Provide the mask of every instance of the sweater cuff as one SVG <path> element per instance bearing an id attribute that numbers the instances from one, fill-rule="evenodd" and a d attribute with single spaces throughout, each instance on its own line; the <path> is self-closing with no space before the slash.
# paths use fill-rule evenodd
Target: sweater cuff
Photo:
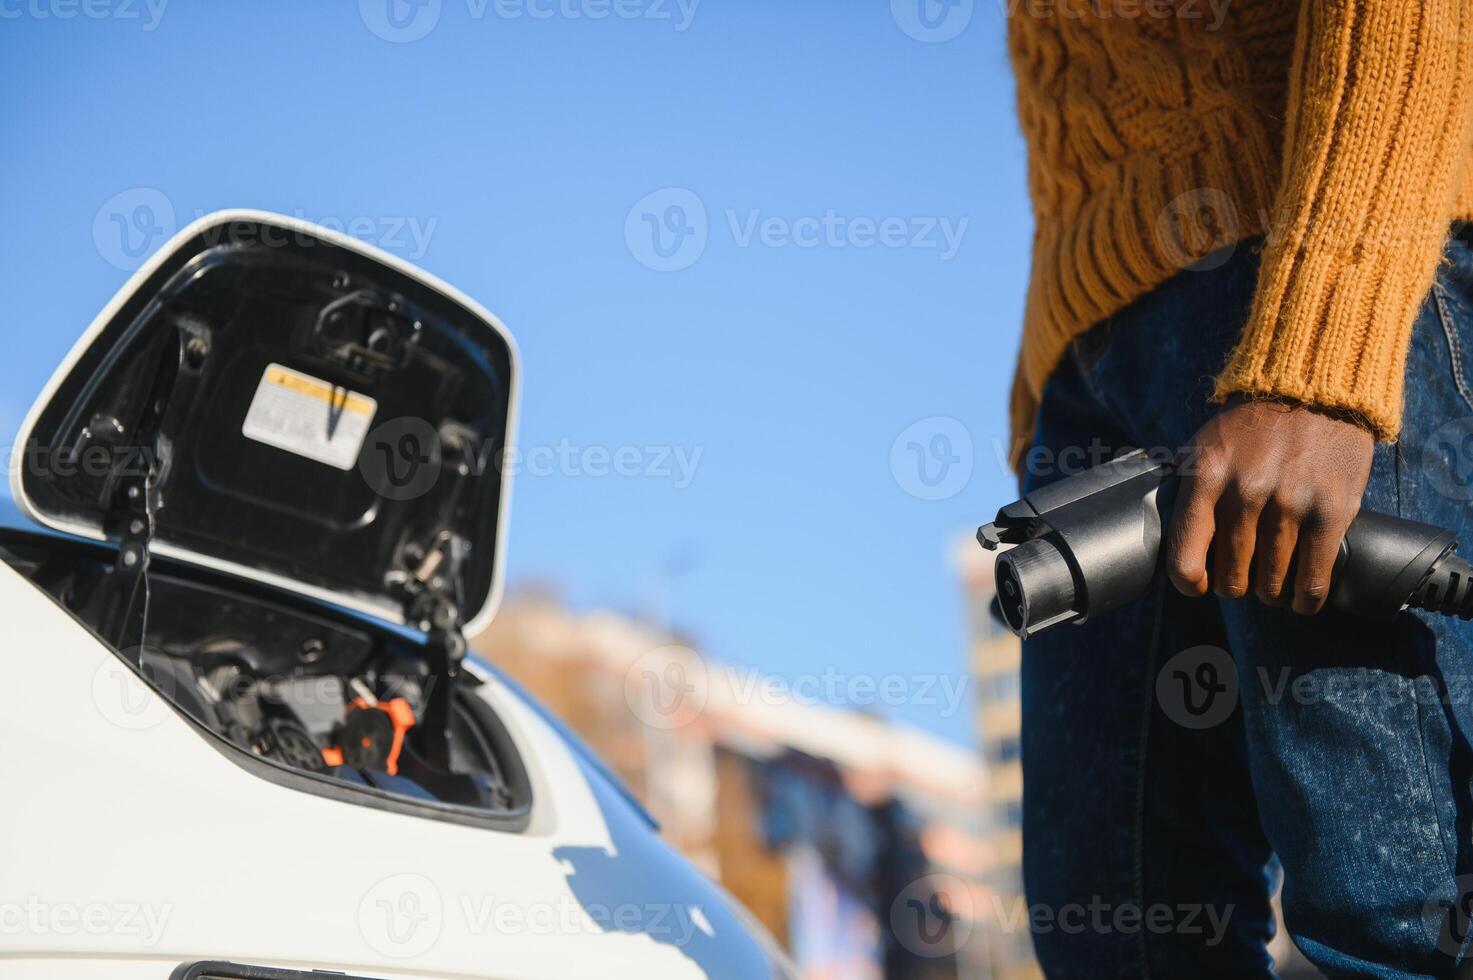
<path id="1" fill-rule="evenodd" d="M 1385 442 L 1394 439 L 1401 425 L 1404 372 L 1411 332 L 1422 301 L 1429 289 L 1446 232 L 1433 221 L 1428 226 L 1438 237 L 1415 242 L 1396 241 L 1390 247 L 1364 248 L 1358 256 L 1342 255 L 1338 249 L 1306 250 L 1266 254 L 1253 309 L 1239 343 L 1216 381 L 1215 400 L 1221 402 L 1233 395 L 1282 398 L 1347 413 Z M 1274 282 L 1289 287 L 1275 291 Z"/>

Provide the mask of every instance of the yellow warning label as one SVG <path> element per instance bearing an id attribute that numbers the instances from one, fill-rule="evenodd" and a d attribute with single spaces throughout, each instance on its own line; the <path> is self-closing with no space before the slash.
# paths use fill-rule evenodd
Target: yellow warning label
<path id="1" fill-rule="evenodd" d="M 355 464 L 377 408 L 377 402 L 372 398 L 277 364 L 269 364 L 263 373 L 242 426 L 242 434 L 246 437 L 342 470 L 350 470 Z"/>
<path id="2" fill-rule="evenodd" d="M 329 385 L 312 377 L 294 372 L 274 364 L 268 367 L 265 378 L 266 383 L 287 388 L 293 391 L 337 406 L 343 410 L 359 414 L 372 414 L 377 406 L 373 400 L 341 388 Z"/>

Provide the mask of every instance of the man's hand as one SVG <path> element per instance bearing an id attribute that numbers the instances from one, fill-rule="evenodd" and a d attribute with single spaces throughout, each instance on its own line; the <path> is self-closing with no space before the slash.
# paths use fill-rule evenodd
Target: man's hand
<path id="1" fill-rule="evenodd" d="M 1203 596 L 1210 586 L 1218 595 L 1234 599 L 1246 595 L 1251 583 L 1260 600 L 1279 607 L 1292 598 L 1293 611 L 1307 615 L 1320 611 L 1326 599 L 1340 542 L 1356 514 L 1370 473 L 1374 438 L 1367 429 L 1309 408 L 1270 402 L 1243 402 L 1224 409 L 1199 430 L 1182 460 L 1182 478 L 1167 541 L 1167 571 L 1174 585 L 1187 596 Z M 1291 561 L 1295 561 L 1294 582 L 1288 582 Z"/>

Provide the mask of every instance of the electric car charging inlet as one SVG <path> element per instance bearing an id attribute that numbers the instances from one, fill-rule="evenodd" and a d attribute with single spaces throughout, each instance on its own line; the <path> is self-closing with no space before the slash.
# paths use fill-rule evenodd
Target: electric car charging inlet
<path id="1" fill-rule="evenodd" d="M 5 881 L 18 894 L 49 894 L 68 881 L 111 908 L 171 909 L 208 894 L 210 913 L 175 916 L 162 943 L 123 931 L 46 930 L 7 937 L 3 961 L 28 975 L 240 980 L 389 976 L 532 977 L 599 974 L 731 978 L 797 976 L 773 939 L 714 883 L 659 838 L 657 824 L 575 736 L 512 681 L 467 650 L 466 637 L 491 621 L 500 593 L 511 468 L 497 465 L 513 443 L 519 368 L 512 337 L 492 314 L 449 285 L 356 239 L 280 215 L 233 210 L 203 217 L 177 234 L 128 281 L 91 324 L 42 390 L 14 441 L 28 463 L 10 468 L 12 499 L 36 527 L 0 527 L 0 593 L 11 647 L 38 654 L 14 658 L 12 683 L 0 688 L 0 736 L 32 750 L 0 759 L 7 786 L 26 786 L 6 825 L 9 840 L 66 842 L 64 867 L 51 847 L 11 848 Z M 584 909 L 583 924 L 614 907 L 677 910 L 690 932 L 657 918 L 614 929 L 452 929 L 448 911 L 487 892 L 522 909 Z M 219 864 L 200 857 L 246 847 L 250 872 L 221 890 Z M 254 923 L 264 914 L 270 928 L 235 929 L 222 944 L 221 923 Z"/>
<path id="2" fill-rule="evenodd" d="M 1136 449 L 1093 468 L 1043 487 L 1000 509 L 994 521 L 978 528 L 977 539 L 984 548 L 999 552 L 995 564 L 998 609 L 1007 626 L 1020 637 L 1034 636 L 1065 623 L 1079 623 L 1142 597 L 1162 573 L 1162 541 L 1174 501 L 1177 478 L 1172 466 Z M 1457 543 L 1445 529 L 1383 514 L 1361 511 L 1341 542 L 1328 602 L 1334 608 L 1373 620 L 1388 620 L 1409 607 L 1473 620 L 1473 565 L 1453 553 Z"/>

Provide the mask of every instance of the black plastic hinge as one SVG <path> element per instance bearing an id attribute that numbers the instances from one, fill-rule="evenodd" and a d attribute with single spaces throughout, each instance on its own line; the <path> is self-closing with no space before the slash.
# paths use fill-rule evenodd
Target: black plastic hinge
<path id="1" fill-rule="evenodd" d="M 114 571 L 118 586 L 107 636 L 119 650 L 132 657 L 145 641 L 148 597 L 147 576 L 158 502 L 156 486 L 164 450 L 160 432 L 178 370 L 181 346 L 179 334 L 164 344 L 160 364 L 143 407 L 132 429 L 135 443 L 121 455 L 113 473 L 111 503 L 104 521 L 104 531 L 119 542 Z"/>
<path id="2" fill-rule="evenodd" d="M 421 629 L 426 634 L 426 659 L 429 675 L 421 717 L 409 736 L 414 748 L 429 764 L 448 771 L 450 766 L 450 729 L 453 698 L 467 646 L 463 631 L 463 600 L 461 582 L 465 543 L 450 531 L 440 531 L 429 547 L 413 552 L 421 556 L 415 568 L 404 576 L 406 622 Z"/>

